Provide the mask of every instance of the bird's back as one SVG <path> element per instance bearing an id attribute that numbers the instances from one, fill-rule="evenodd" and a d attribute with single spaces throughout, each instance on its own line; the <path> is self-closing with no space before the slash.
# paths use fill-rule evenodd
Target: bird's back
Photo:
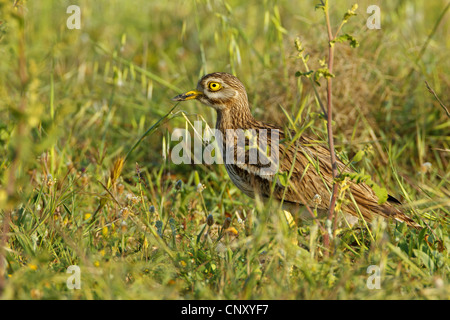
<path id="1" fill-rule="evenodd" d="M 223 152 L 226 169 L 232 181 L 243 192 L 254 199 L 257 193 L 262 199 L 272 197 L 292 204 L 305 205 L 322 210 L 329 210 L 333 179 L 330 160 L 330 150 L 318 142 L 303 135 L 293 143 L 286 136 L 281 128 L 254 120 L 241 130 L 255 130 L 257 145 L 261 136 L 267 138 L 268 150 L 272 149 L 273 142 L 271 132 L 276 129 L 278 133 L 278 147 L 279 153 L 277 174 L 262 174 L 263 165 L 260 157 L 256 162 L 249 162 L 251 149 L 248 145 L 251 139 L 246 139 L 246 146 L 240 146 L 234 141 L 232 145 L 227 147 L 227 143 L 225 138 Z M 377 215 L 387 218 L 393 218 L 414 227 L 421 227 L 407 216 L 398 208 L 393 205 L 397 200 L 391 196 L 384 204 L 379 204 L 379 199 L 370 186 L 364 182 L 357 183 L 347 176 L 340 184 L 342 188 L 346 188 L 340 209 L 347 214 L 370 221 Z M 226 163 L 226 153 L 234 150 L 235 155 L 244 154 L 245 163 Z M 340 175 L 351 174 L 356 172 L 337 159 L 338 171 Z M 260 134 L 261 130 L 267 130 L 265 135 Z M 295 136 L 294 131 L 290 136 Z"/>

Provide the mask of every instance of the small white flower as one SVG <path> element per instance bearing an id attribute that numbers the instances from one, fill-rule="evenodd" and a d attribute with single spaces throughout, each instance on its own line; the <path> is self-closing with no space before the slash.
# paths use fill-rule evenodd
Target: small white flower
<path id="1" fill-rule="evenodd" d="M 127 218 L 129 214 L 129 210 L 128 207 L 126 207 L 122 208 L 119 212 L 119 216 L 123 218 L 124 219 L 126 219 Z"/>
<path id="2" fill-rule="evenodd" d="M 317 194 L 313 197 L 313 201 L 316 206 L 320 205 L 322 201 L 322 199 L 320 195 L 318 194 Z"/>
<path id="3" fill-rule="evenodd" d="M 431 169 L 432 165 L 430 162 L 426 162 L 422 164 L 420 168 L 420 172 L 418 173 L 424 174 L 426 173 Z"/>
<path id="4" fill-rule="evenodd" d="M 204 187 L 206 186 L 200 183 L 197 185 L 197 192 L 201 193 L 206 187 Z"/>

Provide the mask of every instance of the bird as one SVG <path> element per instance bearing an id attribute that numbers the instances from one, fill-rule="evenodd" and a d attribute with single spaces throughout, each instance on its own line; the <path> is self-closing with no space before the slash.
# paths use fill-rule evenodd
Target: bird
<path id="1" fill-rule="evenodd" d="M 329 210 L 331 199 L 331 192 L 334 182 L 329 149 L 303 133 L 294 143 L 289 143 L 289 135 L 295 136 L 295 132 L 287 133 L 282 127 L 258 121 L 253 117 L 245 86 L 236 76 L 223 72 L 215 72 L 203 76 L 198 82 L 196 89 L 178 95 L 171 100 L 178 101 L 196 100 L 217 111 L 216 130 L 222 134 L 223 138 L 220 146 L 226 170 L 232 182 L 247 196 L 265 201 L 271 198 L 281 202 L 288 208 L 303 208 L 307 205 L 323 215 Z M 347 179 L 345 196 L 347 200 L 342 202 L 340 209 L 345 216 L 365 220 L 370 223 L 377 217 L 390 218 L 404 223 L 419 230 L 421 226 L 408 216 L 397 206 L 401 204 L 395 197 L 389 195 L 386 202 L 380 204 L 378 197 L 368 184 Z M 266 140 L 266 152 L 259 152 L 256 160 L 251 161 L 251 149 L 247 145 L 255 138 L 259 147 L 259 141 Z M 340 175 L 356 172 L 337 158 L 336 163 Z M 273 163 L 267 161 L 268 153 L 278 154 L 275 174 L 271 168 Z M 243 131 L 252 133 L 246 136 L 245 145 L 237 143 L 237 132 Z M 349 192 L 354 200 L 351 202 Z M 231 132 L 230 139 L 226 136 Z"/>

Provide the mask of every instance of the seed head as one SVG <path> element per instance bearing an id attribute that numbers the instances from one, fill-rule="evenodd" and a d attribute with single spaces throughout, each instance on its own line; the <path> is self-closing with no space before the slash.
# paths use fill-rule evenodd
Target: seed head
<path id="1" fill-rule="evenodd" d="M 228 229 L 231 223 L 231 218 L 229 217 L 227 217 L 224 222 L 223 225 L 223 229 Z"/>
<path id="2" fill-rule="evenodd" d="M 212 214 L 209 214 L 206 221 L 208 226 L 212 226 L 214 223 L 214 219 Z"/>

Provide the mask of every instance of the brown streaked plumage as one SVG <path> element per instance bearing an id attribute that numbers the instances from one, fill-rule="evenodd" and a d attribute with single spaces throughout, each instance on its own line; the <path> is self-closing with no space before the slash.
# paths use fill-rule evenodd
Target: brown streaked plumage
<path id="1" fill-rule="evenodd" d="M 224 138 L 228 129 L 255 129 L 257 140 L 259 129 L 266 129 L 269 148 L 274 148 L 270 139 L 272 131 L 280 135 L 278 173 L 292 173 L 288 184 L 273 180 L 276 175 L 261 174 L 261 170 L 264 166 L 259 159 L 257 163 L 248 163 L 248 149 L 234 145 L 232 151 L 235 158 L 241 153 L 245 154 L 245 163 L 227 163 L 226 159 L 227 151 L 227 140 L 223 138 L 223 156 L 227 171 L 234 184 L 243 192 L 252 198 L 259 197 L 263 199 L 271 196 L 292 206 L 307 205 L 326 212 L 329 208 L 333 178 L 330 162 L 330 150 L 303 135 L 292 145 L 288 146 L 289 142 L 281 128 L 258 121 L 252 116 L 245 88 L 238 78 L 228 73 L 217 72 L 206 75 L 198 82 L 197 89 L 177 96 L 172 100 L 181 101 L 195 99 L 206 105 L 213 107 L 217 112 L 216 128 L 222 132 Z M 379 205 L 377 196 L 367 184 L 348 181 L 350 191 L 354 198 L 358 208 L 350 201 L 345 201 L 341 208 L 344 213 L 360 218 L 360 213 L 366 221 L 371 221 L 375 217 L 393 218 L 415 228 L 421 227 L 395 206 L 399 201 L 390 196 L 384 204 Z M 354 172 L 338 160 L 338 172 Z"/>

